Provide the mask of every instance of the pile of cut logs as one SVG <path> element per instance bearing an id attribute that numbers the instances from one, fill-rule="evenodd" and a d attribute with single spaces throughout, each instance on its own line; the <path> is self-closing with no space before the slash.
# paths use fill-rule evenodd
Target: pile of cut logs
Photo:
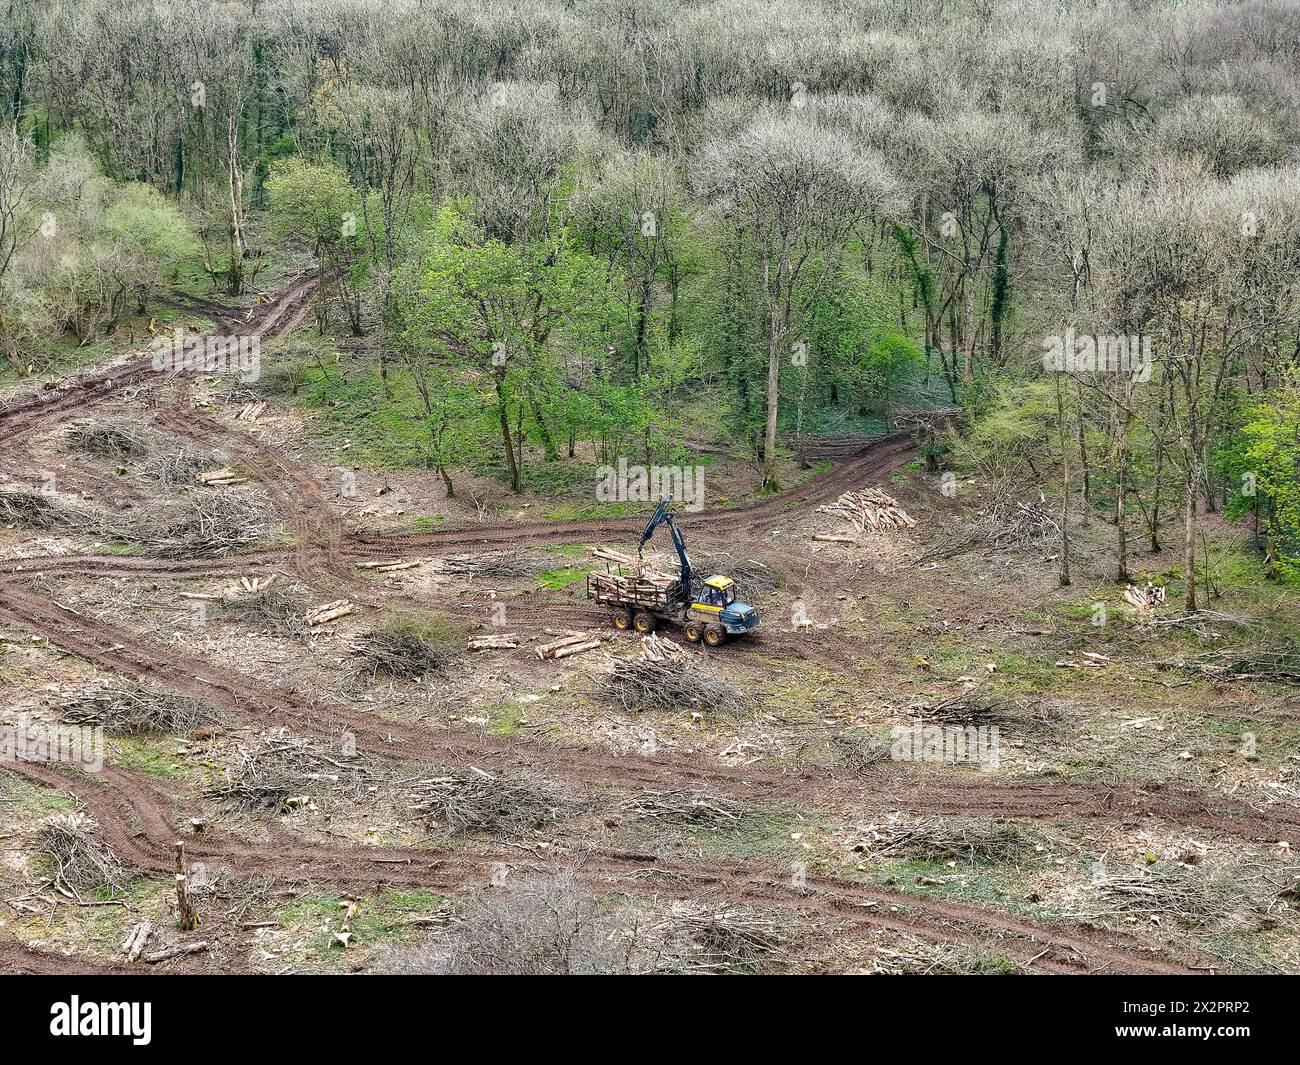
<path id="1" fill-rule="evenodd" d="M 874 488 L 845 492 L 835 502 L 818 507 L 818 512 L 843 517 L 853 525 L 859 535 L 867 530 L 878 531 L 895 528 L 912 528 L 916 523 L 900 506 L 897 500 Z M 855 543 L 858 537 L 832 534 L 814 534 L 813 540 L 827 542 Z"/>
<path id="2" fill-rule="evenodd" d="M 678 644 L 668 639 L 653 634 L 642 638 L 640 656 L 644 661 L 667 664 L 678 664 L 685 663 L 689 658 L 688 652 Z"/>
<path id="3" fill-rule="evenodd" d="M 180 592 L 182 598 L 193 600 L 237 600 L 260 594 L 270 588 L 280 575 L 273 573 L 265 576 L 255 577 L 240 577 L 238 583 L 227 587 L 219 593 Z"/>
<path id="4" fill-rule="evenodd" d="M 536 648 L 537 657 L 543 659 L 560 659 L 598 648 L 601 643 L 600 639 L 579 631 L 562 631 L 546 629 L 546 634 L 557 638 Z"/>
<path id="5" fill-rule="evenodd" d="M 200 472 L 195 477 L 197 482 L 209 487 L 226 487 L 246 483 L 248 479 L 242 476 L 232 467 L 224 467 L 216 470 Z"/>
<path id="6" fill-rule="evenodd" d="M 626 574 L 592 572 L 591 579 L 597 590 L 620 601 L 632 603 L 653 604 L 663 599 L 665 593 L 677 582 L 677 578 L 669 574 L 642 568 L 638 573 Z"/>
<path id="7" fill-rule="evenodd" d="M 516 649 L 518 645 L 518 634 L 513 632 L 505 633 L 490 633 L 471 635 L 468 640 L 468 649 L 472 651 L 501 650 Z"/>
<path id="8" fill-rule="evenodd" d="M 305 619 L 310 626 L 316 627 L 349 615 L 353 613 L 353 605 L 347 600 L 338 600 L 324 604 L 309 612 Z"/>
<path id="9" fill-rule="evenodd" d="M 1162 586 L 1157 586 L 1149 581 L 1142 588 L 1129 584 L 1123 594 L 1126 601 L 1140 610 L 1153 608 L 1166 602 L 1166 589 Z"/>
<path id="10" fill-rule="evenodd" d="M 267 403 L 263 401 L 246 403 L 236 416 L 236 420 L 247 421 L 256 421 L 266 409 Z"/>
<path id="11" fill-rule="evenodd" d="M 390 562 L 366 562 L 358 563 L 358 568 L 372 570 L 383 573 L 411 569 L 423 565 L 423 560 L 403 560 Z"/>

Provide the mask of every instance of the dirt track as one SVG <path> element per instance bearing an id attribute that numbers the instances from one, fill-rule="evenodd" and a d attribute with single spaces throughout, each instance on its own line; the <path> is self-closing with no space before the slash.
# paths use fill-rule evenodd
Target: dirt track
<path id="1" fill-rule="evenodd" d="M 859 930 L 890 929 L 933 941 L 989 946 L 1049 973 L 1090 973 L 1191 974 L 1210 970 L 1206 959 L 1170 960 L 1124 936 L 1084 927 L 1061 926 L 1009 915 L 976 906 L 929 899 L 811 874 L 797 887 L 786 872 L 743 864 L 672 863 L 650 855 L 594 849 L 564 856 L 564 862 L 576 860 L 580 879 L 596 891 L 614 890 L 685 900 L 716 898 L 788 909 L 829 918 Z M 516 873 L 543 872 L 551 863 L 507 849 L 483 852 L 433 851 L 425 848 L 303 847 L 285 839 L 257 847 L 207 834 L 186 841 L 192 860 L 227 864 L 242 875 L 266 875 L 282 881 L 329 885 L 362 893 L 387 888 L 424 888 L 452 894 L 483 887 L 503 865 Z M 165 812 L 165 801 L 131 775 L 110 766 L 94 777 L 41 764 L 19 763 L 16 771 L 32 780 L 76 795 L 99 821 L 105 839 L 122 859 L 141 871 L 163 874 L 172 869 L 172 849 L 178 833 Z"/>
<path id="2" fill-rule="evenodd" d="M 385 534 L 347 528 L 326 499 L 319 483 L 273 447 L 191 408 L 183 383 L 175 400 L 156 414 L 162 427 L 210 445 L 216 440 L 259 479 L 295 536 L 294 547 L 187 560 L 85 555 L 12 561 L 0 583 L 0 621 L 36 633 L 90 663 L 208 701 L 241 721 L 281 723 L 317 737 L 351 731 L 363 752 L 395 762 L 426 761 L 534 770 L 580 783 L 628 789 L 693 787 L 750 801 L 778 799 L 906 810 L 911 813 L 1046 819 L 1075 816 L 1121 819 L 1156 817 L 1174 824 L 1300 846 L 1300 811 L 1278 806 L 1257 810 L 1240 802 L 1171 789 L 1111 789 L 1088 783 L 1003 784 L 974 780 L 937 783 L 926 777 L 891 770 L 870 778 L 732 767 L 698 758 L 629 756 L 589 747 L 558 747 L 507 737 L 465 734 L 386 721 L 336 702 L 314 703 L 285 688 L 271 688 L 123 628 L 73 612 L 26 587 L 29 576 L 73 573 L 183 578 L 289 568 L 308 582 L 362 587 L 357 561 L 432 556 L 478 549 L 619 539 L 640 528 L 640 519 L 484 524 L 413 534 Z M 990 944 L 1047 972 L 1189 972 L 1191 965 L 1159 959 L 1127 937 L 1084 928 L 1064 928 L 963 904 L 938 902 L 840 880 L 809 877 L 807 890 L 795 890 L 778 871 L 747 865 L 672 864 L 651 856 L 596 850 L 581 855 L 581 875 L 594 886 L 687 899 L 715 895 L 832 917 L 861 929 L 892 928 L 933 940 Z M 193 857 L 226 861 L 242 873 L 262 873 L 291 882 L 324 882 L 361 891 L 380 885 L 421 887 L 454 892 L 482 886 L 499 862 L 525 871 L 547 863 L 514 850 L 482 853 L 302 846 L 286 839 L 267 846 L 204 836 L 189 844 Z M 164 799 L 128 772 L 111 767 L 97 779 L 29 763 L 18 772 L 44 785 L 71 791 L 90 807 L 121 857 L 142 871 L 166 873 L 175 832 Z M 681 525 L 705 540 L 718 529 L 759 534 L 798 510 L 834 498 L 847 489 L 884 479 L 915 453 L 910 438 L 895 433 L 794 489 L 749 506 L 712 509 L 683 516 Z M 0 434 L 8 441 L 79 415 L 128 389 L 150 390 L 165 382 L 145 357 L 0 408 Z M 312 283 L 303 281 L 237 328 L 265 333 L 291 327 L 307 313 Z M 826 636 L 780 635 L 781 649 L 835 664 L 849 653 Z M 56 971 L 65 960 L 6 947 L 0 954 L 0 969 Z"/>

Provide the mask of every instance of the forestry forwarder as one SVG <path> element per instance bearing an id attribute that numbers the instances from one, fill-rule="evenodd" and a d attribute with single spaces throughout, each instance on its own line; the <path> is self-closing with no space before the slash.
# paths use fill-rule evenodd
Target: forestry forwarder
<path id="1" fill-rule="evenodd" d="M 687 640 L 715 647 L 723 643 L 729 635 L 749 634 L 759 627 L 760 617 L 756 607 L 736 600 L 733 579 L 719 574 L 702 581 L 698 595 L 693 594 L 692 581 L 694 573 L 682 536 L 669 510 L 672 496 L 665 496 L 646 525 L 638 545 L 638 557 L 659 524 L 667 524 L 680 564 L 680 576 L 675 580 L 658 580 L 646 576 L 640 566 L 635 577 L 593 572 L 587 578 L 588 598 L 613 608 L 613 624 L 620 630 L 632 629 L 645 635 L 653 632 L 659 619 L 683 625 Z"/>

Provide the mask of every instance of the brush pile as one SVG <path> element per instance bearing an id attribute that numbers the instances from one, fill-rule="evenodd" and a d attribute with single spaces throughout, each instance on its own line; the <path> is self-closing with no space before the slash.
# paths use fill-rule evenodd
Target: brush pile
<path id="1" fill-rule="evenodd" d="M 178 444 L 164 450 L 160 448 L 142 469 L 145 476 L 165 486 L 174 487 L 194 484 L 204 474 L 216 467 L 219 462 L 214 455 L 188 444 Z"/>
<path id="2" fill-rule="evenodd" d="M 395 679 L 417 680 L 431 674 L 443 673 L 462 656 L 466 637 L 443 618 L 430 617 L 395 617 L 380 629 L 365 634 L 354 652 L 363 661 L 363 672 L 369 674 L 372 681 L 382 674 Z"/>
<path id="3" fill-rule="evenodd" d="M 448 575 L 476 577 L 505 578 L 530 576 L 546 568 L 547 564 L 544 560 L 512 551 L 502 551 L 489 553 L 448 556 L 433 562 L 431 568 L 433 572 Z"/>
<path id="4" fill-rule="evenodd" d="M 742 805 L 733 800 L 690 789 L 676 789 L 663 791 L 645 791 L 626 801 L 620 809 L 636 818 L 677 826 L 716 828 L 733 826 L 742 820 L 744 813 Z"/>
<path id="5" fill-rule="evenodd" d="M 229 765 L 205 788 L 205 794 L 244 812 L 261 814 L 313 807 L 315 798 L 329 792 L 354 797 L 360 795 L 371 774 L 352 751 L 327 749 L 317 742 L 294 736 L 281 729 L 264 736 L 256 750 L 240 745 L 233 750 Z"/>
<path id="6" fill-rule="evenodd" d="M 54 870 L 53 881 L 56 886 L 80 900 L 95 894 L 119 895 L 124 892 L 127 879 L 125 869 L 109 845 L 100 838 L 98 827 L 93 820 L 81 813 L 65 813 L 47 817 L 40 824 L 37 850 L 51 861 Z"/>
<path id="7" fill-rule="evenodd" d="M 833 735 L 831 741 L 833 747 L 839 755 L 843 765 L 850 771 L 856 774 L 861 774 L 880 762 L 889 758 L 891 753 L 891 745 L 888 741 L 861 730 L 853 730 L 849 732 Z"/>
<path id="8" fill-rule="evenodd" d="M 983 695 L 978 687 L 937 702 L 920 702 L 907 707 L 907 712 L 929 723 L 948 726 L 977 726 L 989 724 L 1004 717 L 1009 705 L 1006 701 Z"/>
<path id="9" fill-rule="evenodd" d="M 146 457 L 160 444 L 161 436 L 157 431 L 138 422 L 121 419 L 81 423 L 71 428 L 67 435 L 70 446 L 98 458 L 121 463 L 140 460 Z"/>
<path id="10" fill-rule="evenodd" d="M 789 942 L 789 930 L 780 920 L 747 908 L 676 903 L 668 915 L 653 930 L 654 935 L 665 943 L 667 955 L 662 967 L 672 972 L 706 974 L 735 974 L 751 972 L 760 965 L 769 966 L 787 961 L 786 952 Z"/>
<path id="11" fill-rule="evenodd" d="M 130 536 L 130 524 L 122 517 L 75 503 L 70 504 L 47 493 L 0 489 L 0 525 L 41 531 L 74 530 L 85 535 L 109 539 Z"/>
<path id="12" fill-rule="evenodd" d="M 978 863 L 1010 861 L 1024 854 L 1029 845 L 1023 831 L 1014 823 L 966 818 L 937 818 L 914 822 L 896 821 L 865 826 L 853 840 L 849 849 L 877 857 L 903 857 L 915 860 L 937 862 L 956 861 Z"/>
<path id="13" fill-rule="evenodd" d="M 1000 551 L 1029 548 L 1046 551 L 1060 545 L 1062 529 L 1049 513 L 1045 498 L 1041 494 L 1037 501 L 1026 504 L 1006 496 L 1000 497 L 989 507 L 979 512 L 974 520 L 964 523 L 962 532 L 919 557 L 917 564 L 952 558 L 984 547 Z"/>
<path id="14" fill-rule="evenodd" d="M 1104 918 L 1127 920 L 1135 918 L 1169 918 L 1189 927 L 1197 927 L 1230 913 L 1229 896 L 1214 890 L 1208 883 L 1194 875 L 1180 871 L 1137 870 L 1112 873 L 1102 867 L 1095 872 L 1091 883 L 1083 893 L 1083 900 L 1067 916 L 1072 919 L 1093 920 Z"/>
<path id="15" fill-rule="evenodd" d="M 127 681 L 114 681 L 92 687 L 76 694 L 61 704 L 58 711 L 60 717 L 69 724 L 102 727 L 110 733 L 127 736 L 153 734 L 184 735 L 202 726 L 215 723 L 216 716 L 212 709 L 199 701 L 167 693 L 157 692 L 141 684 Z"/>
<path id="16" fill-rule="evenodd" d="M 164 523 L 161 529 L 132 531 L 127 538 L 130 542 L 149 548 L 162 557 L 181 558 L 199 555 L 216 555 L 257 542 L 268 532 L 267 518 L 263 507 L 241 496 L 223 492 L 212 495 L 191 495 Z"/>
<path id="17" fill-rule="evenodd" d="M 1286 685 L 1300 685 L 1300 651 L 1290 646 L 1275 647 L 1247 647 L 1203 653 L 1184 660 L 1162 662 L 1161 666 L 1179 668 L 1186 672 L 1223 680 L 1261 681 Z"/>
<path id="18" fill-rule="evenodd" d="M 442 770 L 409 786 L 411 810 L 431 825 L 440 825 L 453 832 L 479 831 L 508 836 L 520 836 L 540 827 L 566 819 L 580 810 L 584 804 L 573 798 L 562 794 L 549 784 L 525 779 L 509 780 L 472 767 Z"/>
<path id="19" fill-rule="evenodd" d="M 749 700 L 741 690 L 728 682 L 695 668 L 684 668 L 681 664 L 652 661 L 641 658 L 630 658 L 616 661 L 604 685 L 604 693 L 614 699 L 628 712 L 696 710 L 740 714 L 749 706 Z"/>
<path id="20" fill-rule="evenodd" d="M 271 578 L 247 578 L 222 600 L 222 614 L 226 619 L 258 626 L 266 631 L 287 635 L 300 635 L 308 630 L 307 614 L 310 608 L 305 588 L 276 583 L 272 574 Z"/>

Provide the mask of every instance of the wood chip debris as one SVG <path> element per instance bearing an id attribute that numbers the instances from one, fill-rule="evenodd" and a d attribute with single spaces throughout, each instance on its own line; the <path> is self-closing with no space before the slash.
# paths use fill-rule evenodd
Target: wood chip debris
<path id="1" fill-rule="evenodd" d="M 352 603 L 347 600 L 337 600 L 322 605 L 313 610 L 306 615 L 306 620 L 310 626 L 316 627 L 352 614 L 354 609 Z"/>

